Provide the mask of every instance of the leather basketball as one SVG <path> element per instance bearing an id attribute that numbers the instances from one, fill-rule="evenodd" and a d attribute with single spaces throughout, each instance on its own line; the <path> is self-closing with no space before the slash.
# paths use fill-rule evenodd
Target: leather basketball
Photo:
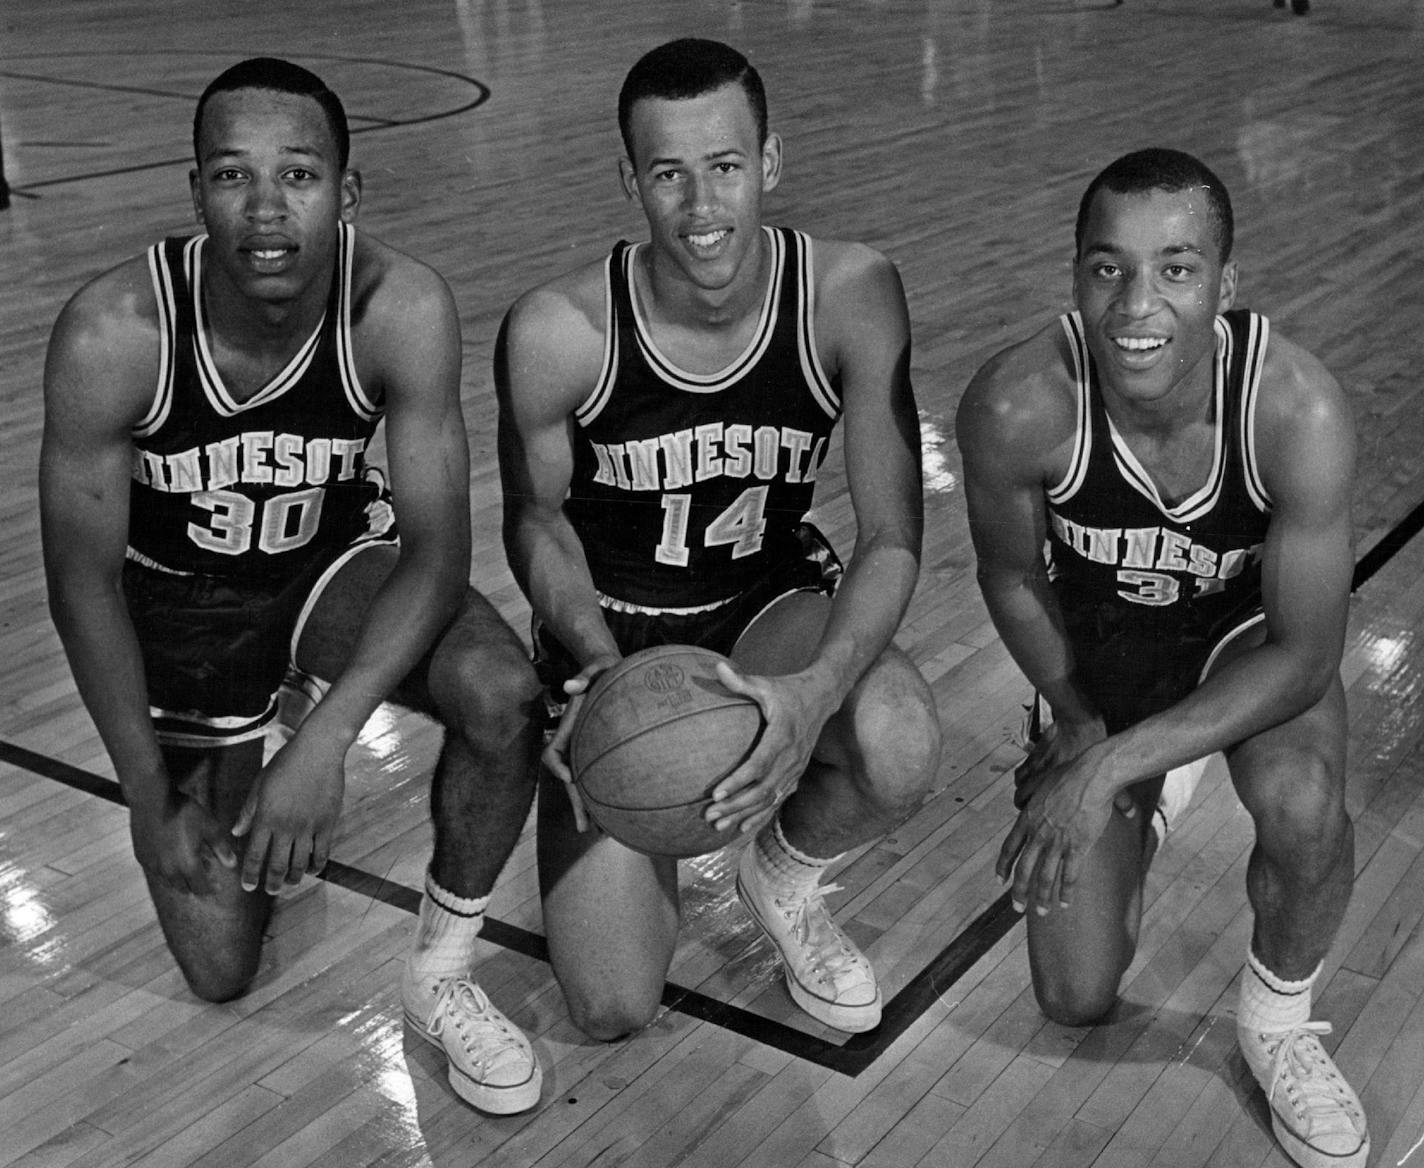
<path id="1" fill-rule="evenodd" d="M 715 665 L 726 658 L 709 650 L 683 645 L 657 646 L 629 656 L 594 680 L 575 720 L 569 747 L 569 765 L 591 818 L 608 834 L 630 848 L 650 854 L 684 857 L 707 853 L 735 841 L 733 831 L 716 832 L 704 818 L 714 786 L 745 759 L 758 742 L 764 724 L 760 708 L 753 700 L 729 691 L 716 676 Z"/>

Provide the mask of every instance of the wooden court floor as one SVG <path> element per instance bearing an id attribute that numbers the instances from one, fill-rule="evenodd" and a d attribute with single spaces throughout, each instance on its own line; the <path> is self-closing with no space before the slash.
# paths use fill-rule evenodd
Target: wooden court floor
<path id="1" fill-rule="evenodd" d="M 541 0 L 213 0 L 203 3 L 6 0 L 0 11 L 0 133 L 12 205 L 0 214 L 0 1039 L 0 1167 L 609 1166 L 1250 1168 L 1286 1164 L 1234 1044 L 1235 986 L 1251 925 L 1242 883 L 1252 830 L 1217 763 L 1151 872 L 1142 944 L 1113 1021 L 1090 1031 L 1047 1024 L 1033 1004 L 1022 935 L 992 874 L 1027 690 L 990 628 L 975 589 L 951 425 L 960 390 L 981 360 L 1067 306 L 1073 210 L 1090 175 L 1126 149 L 1162 143 L 1199 153 L 1226 179 L 1236 202 L 1243 299 L 1325 359 L 1351 393 L 1363 449 L 1355 512 L 1360 560 L 1344 669 L 1352 711 L 1350 801 L 1358 836 L 1356 893 L 1318 994 L 1339 1062 L 1365 1099 L 1378 1166 L 1424 1165 L 1424 719 L 1421 715 L 1424 485 L 1424 4 L 1417 0 L 1319 0 L 1306 18 L 1255 0 L 668 0 L 658 4 Z M 616 189 L 614 99 L 624 70 L 646 47 L 684 33 L 721 37 L 745 49 L 765 74 L 788 169 L 767 216 L 824 235 L 868 240 L 898 263 L 911 301 L 925 466 L 927 536 L 922 580 L 899 638 L 932 682 L 946 730 L 943 766 L 921 812 L 837 873 L 836 912 L 874 959 L 887 991 L 886 1024 L 850 1041 L 797 1016 L 767 948 L 735 904 L 727 852 L 685 865 L 686 926 L 663 1013 L 645 1033 L 611 1046 L 580 1038 L 544 963 L 529 833 L 495 894 L 480 980 L 533 1037 L 547 1076 L 540 1108 L 519 1118 L 484 1118 L 454 1099 L 434 1051 L 403 1036 L 396 986 L 429 843 L 425 801 L 436 738 L 430 725 L 383 708 L 354 749 L 342 833 L 329 873 L 282 899 L 257 987 L 242 1001 L 211 1007 L 188 997 L 158 935 L 102 749 L 77 698 L 44 607 L 35 500 L 42 361 L 49 325 L 78 283 L 163 235 L 190 229 L 186 184 L 192 104 L 205 81 L 238 57 L 269 52 L 315 67 L 346 99 L 365 182 L 364 228 L 441 268 L 463 312 L 478 584 L 519 629 L 528 617 L 500 552 L 489 355 L 498 320 L 519 291 L 642 231 Z M 844 548 L 854 527 L 841 475 L 824 475 L 815 516 Z"/>

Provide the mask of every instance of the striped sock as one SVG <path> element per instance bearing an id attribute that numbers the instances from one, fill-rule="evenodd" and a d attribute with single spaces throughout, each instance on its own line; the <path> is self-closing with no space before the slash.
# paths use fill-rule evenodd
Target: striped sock
<path id="1" fill-rule="evenodd" d="M 408 956 L 402 986 L 408 1004 L 412 1004 L 410 995 L 418 989 L 421 996 L 433 998 L 442 980 L 468 974 L 473 964 L 475 943 L 483 924 L 484 911 L 491 897 L 462 898 L 441 887 L 427 870 L 416 933 Z"/>
<path id="2" fill-rule="evenodd" d="M 822 859 L 810 856 L 789 843 L 782 829 L 779 812 L 771 823 L 758 834 L 753 844 L 754 857 L 762 882 L 775 898 L 782 900 L 805 898 L 816 888 L 826 870 L 839 856 Z"/>

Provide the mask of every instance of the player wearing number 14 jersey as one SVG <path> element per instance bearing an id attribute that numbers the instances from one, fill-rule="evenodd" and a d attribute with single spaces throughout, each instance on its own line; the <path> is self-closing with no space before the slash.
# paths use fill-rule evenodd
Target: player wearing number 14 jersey
<path id="1" fill-rule="evenodd" d="M 760 200 L 780 179 L 780 139 L 767 131 L 765 93 L 757 71 L 729 45 L 689 38 L 652 49 L 629 72 L 619 98 L 623 188 L 648 220 L 649 238 L 528 292 L 508 313 L 497 356 L 508 555 L 537 617 L 540 654 L 557 695 L 572 700 L 543 758 L 568 791 L 545 782 L 538 816 L 541 889 L 551 960 L 575 1021 L 590 1036 L 613 1039 L 646 1023 L 657 1009 L 680 927 L 675 860 L 637 853 L 587 827 L 564 753 L 585 686 L 623 655 L 655 643 L 699 644 L 731 656 L 722 681 L 760 704 L 767 723 L 748 760 L 716 784 L 708 817 L 732 843 L 744 839 L 737 889 L 780 953 L 793 1001 L 826 1025 L 855 1032 L 876 1026 L 882 1005 L 874 968 L 828 913 L 822 875 L 843 852 L 881 836 L 918 805 L 936 765 L 940 733 L 933 699 L 923 678 L 891 641 L 916 581 L 921 532 L 918 426 L 909 378 L 908 312 L 894 266 L 871 248 L 763 226 Z M 846 472 L 857 520 L 856 544 L 840 576 L 827 549 L 804 524 L 833 427 L 844 414 Z"/>

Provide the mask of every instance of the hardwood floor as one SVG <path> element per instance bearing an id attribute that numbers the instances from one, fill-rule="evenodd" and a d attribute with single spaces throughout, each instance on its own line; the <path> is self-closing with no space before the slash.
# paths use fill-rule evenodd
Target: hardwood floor
<path id="1" fill-rule="evenodd" d="M 672 0 L 656 5 L 505 0 L 204 4 L 9 1 L 0 16 L 0 133 L 11 200 L 0 224 L 0 805 L 0 1167 L 533 1166 L 1173 1168 L 1286 1164 L 1234 1042 L 1235 987 L 1251 926 L 1243 884 L 1252 831 L 1218 760 L 1152 869 L 1141 945 L 1112 1023 L 1078 1030 L 1047 1023 L 1032 1000 L 1024 942 L 991 869 L 1012 810 L 1008 792 L 1027 688 L 992 631 L 975 588 L 951 426 L 960 391 L 979 362 L 1068 305 L 1072 220 L 1086 180 L 1120 152 L 1154 143 L 1192 150 L 1220 172 L 1235 199 L 1243 300 L 1324 359 L 1353 398 L 1363 451 L 1354 512 L 1361 562 L 1344 668 L 1351 709 L 1350 806 L 1358 832 L 1356 893 L 1317 994 L 1340 1064 L 1365 1099 L 1378 1166 L 1424 1164 L 1424 718 L 1421 714 L 1424 440 L 1424 2 L 1319 0 L 1304 18 L 1260 0 Z M 716 36 L 746 50 L 764 74 L 787 165 L 768 218 L 878 246 L 898 263 L 912 307 L 929 521 L 922 579 L 899 639 L 931 680 L 946 730 L 945 757 L 930 800 L 903 828 L 845 865 L 833 908 L 879 969 L 888 1002 L 882 1031 L 846 1040 L 792 1007 L 769 950 L 735 902 L 726 852 L 684 866 L 687 924 L 663 1015 L 631 1042 L 593 1045 L 577 1033 L 543 959 L 532 841 L 526 831 L 492 902 L 481 982 L 533 1038 L 547 1076 L 541 1107 L 519 1118 L 481 1117 L 451 1094 L 439 1055 L 402 1032 L 396 985 L 429 846 L 426 798 L 436 739 L 429 723 L 383 708 L 356 748 L 333 870 L 282 899 L 257 987 L 241 1001 L 213 1007 L 189 997 L 163 944 L 108 780 L 113 773 L 77 696 L 46 613 L 34 496 L 44 344 L 59 306 L 84 280 L 166 234 L 191 229 L 186 183 L 192 103 L 210 76 L 256 52 L 288 56 L 319 71 L 346 99 L 365 188 L 362 227 L 440 268 L 462 307 L 478 585 L 521 630 L 528 615 L 499 550 L 490 359 L 497 322 L 519 292 L 643 230 L 616 187 L 615 91 L 631 60 L 658 41 L 683 33 Z M 815 517 L 842 548 L 854 529 L 842 474 L 834 464 L 822 477 Z"/>

